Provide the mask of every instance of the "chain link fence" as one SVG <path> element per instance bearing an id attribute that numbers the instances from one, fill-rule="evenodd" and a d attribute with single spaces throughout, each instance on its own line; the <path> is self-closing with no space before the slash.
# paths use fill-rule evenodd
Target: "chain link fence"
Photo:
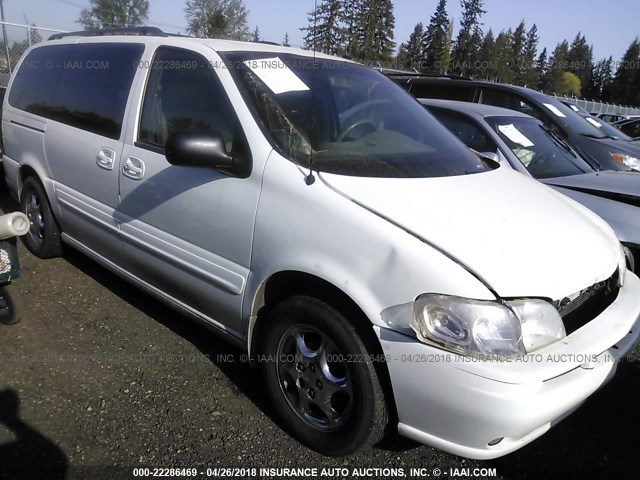
<path id="1" fill-rule="evenodd" d="M 583 108 L 594 115 L 601 114 L 632 115 L 640 115 L 640 108 L 631 107 L 587 100 L 571 97 L 552 95 L 559 101 L 566 102 Z"/>
<path id="2" fill-rule="evenodd" d="M 62 30 L 52 29 L 6 22 L 0 22 L 0 87 L 7 87 L 10 76 L 21 57 L 30 46 L 46 40 L 53 34 L 63 32 Z"/>

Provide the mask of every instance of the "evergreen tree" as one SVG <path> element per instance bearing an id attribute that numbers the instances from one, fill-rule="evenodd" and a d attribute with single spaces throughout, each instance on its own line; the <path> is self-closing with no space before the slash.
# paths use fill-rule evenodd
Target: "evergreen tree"
<path id="1" fill-rule="evenodd" d="M 496 38 L 495 54 L 496 67 L 496 78 L 503 83 L 513 83 L 515 59 L 513 53 L 513 31 L 511 29 L 501 32 Z"/>
<path id="2" fill-rule="evenodd" d="M 261 41 L 260 32 L 259 33 L 259 28 L 260 27 L 256 26 L 251 35 L 251 41 L 256 42 L 257 42 Z"/>
<path id="3" fill-rule="evenodd" d="M 528 32 L 524 48 L 523 57 L 522 84 L 530 88 L 537 89 L 539 88 L 539 74 L 536 67 L 536 60 L 539 38 L 537 32 L 537 26 L 534 24 Z"/>
<path id="4" fill-rule="evenodd" d="M 605 97 L 607 92 L 609 93 L 611 83 L 613 79 L 612 67 L 613 61 L 612 56 L 608 59 L 604 59 L 594 64 L 591 71 L 589 84 L 583 89 L 583 95 L 587 98 L 599 101 L 608 101 Z"/>
<path id="5" fill-rule="evenodd" d="M 545 90 L 549 93 L 556 93 L 563 88 L 563 74 L 566 70 L 568 66 L 569 45 L 566 40 L 557 45 L 550 58 L 545 78 L 543 81 L 544 85 L 548 88 Z"/>
<path id="6" fill-rule="evenodd" d="M 451 22 L 448 17 L 446 9 L 446 0 L 440 0 L 434 13 L 431 17 L 423 39 L 422 49 L 424 57 L 424 62 L 426 67 L 423 71 L 433 74 L 442 74 L 447 71 L 451 53 L 451 43 L 450 30 Z"/>
<path id="7" fill-rule="evenodd" d="M 469 75 L 474 73 L 473 64 L 477 58 L 478 53 L 482 45 L 483 37 L 480 20 L 481 16 L 486 12 L 483 9 L 483 0 L 461 0 L 462 12 L 462 18 L 460 23 L 460 27 L 452 54 L 453 69 L 455 73 L 462 75 Z"/>
<path id="8" fill-rule="evenodd" d="M 361 0 L 357 14 L 357 22 L 355 28 L 357 49 L 355 57 L 365 62 L 373 62 L 390 59 L 395 46 L 394 37 L 395 17 L 393 11 L 393 4 L 392 0 Z"/>
<path id="9" fill-rule="evenodd" d="M 304 38 L 304 47 L 310 50 L 315 50 L 323 53 L 336 55 L 342 52 L 341 24 L 343 11 L 343 6 L 341 0 L 322 0 L 315 11 L 309 12 L 308 17 L 309 26 L 300 29 L 307 32 Z"/>
<path id="10" fill-rule="evenodd" d="M 569 47 L 569 52 L 567 57 L 568 65 L 567 71 L 575 74 L 580 80 L 582 85 L 588 85 L 591 80 L 591 75 L 593 60 L 593 51 L 591 46 L 587 42 L 586 37 L 579 32 Z"/>
<path id="11" fill-rule="evenodd" d="M 545 47 L 537 59 L 536 66 L 536 71 L 538 78 L 538 89 L 544 91 L 550 91 L 551 87 L 549 82 L 548 65 L 548 53 Z"/>
<path id="12" fill-rule="evenodd" d="M 638 66 L 640 61 L 640 43 L 637 37 L 630 45 L 624 55 L 612 83 L 612 91 L 614 95 L 613 101 L 624 104 L 631 105 L 640 105 L 640 99 L 638 93 L 639 70 Z"/>
<path id="13" fill-rule="evenodd" d="M 290 34 L 286 33 L 285 34 L 282 45 L 286 47 L 290 47 L 290 40 L 289 35 Z"/>
<path id="14" fill-rule="evenodd" d="M 498 56 L 496 46 L 496 41 L 492 29 L 489 29 L 483 41 L 483 43 L 480 49 L 479 58 L 483 68 L 481 78 L 488 80 L 495 81 L 497 80 L 497 68 Z"/>
<path id="15" fill-rule="evenodd" d="M 601 95 L 600 100 L 607 102 L 611 102 L 615 97 L 613 90 L 613 82 L 614 78 L 613 65 L 614 65 L 613 58 L 610 56 L 602 67 L 600 74 L 601 91 Z"/>
<path id="16" fill-rule="evenodd" d="M 362 6 L 363 0 L 354 0 L 343 4 L 342 26 L 340 30 L 340 41 L 344 55 L 350 58 L 358 58 L 358 53 L 359 37 L 360 25 L 359 16 L 363 10 Z"/>
<path id="17" fill-rule="evenodd" d="M 238 40 L 247 40 L 250 36 L 247 21 L 248 12 L 243 4 L 242 0 L 187 0 L 185 10 L 188 27 L 187 31 L 191 35 L 202 38 L 218 38 Z"/>
<path id="18" fill-rule="evenodd" d="M 522 85 L 523 83 L 524 69 L 523 58 L 526 39 L 526 26 L 523 19 L 513 33 L 511 44 L 513 62 L 511 67 L 512 75 L 513 75 L 512 80 L 513 84 Z"/>
<path id="19" fill-rule="evenodd" d="M 399 63 L 402 63 L 402 68 L 412 70 L 423 71 L 423 38 L 425 34 L 423 23 L 418 23 L 415 27 L 406 44 L 402 44 L 400 48 L 398 57 Z"/>
<path id="20" fill-rule="evenodd" d="M 116 28 L 140 26 L 145 24 L 148 18 L 149 4 L 148 0 L 90 0 L 90 4 L 89 8 L 83 9 L 79 20 L 85 30 L 94 30 L 104 28 Z"/>

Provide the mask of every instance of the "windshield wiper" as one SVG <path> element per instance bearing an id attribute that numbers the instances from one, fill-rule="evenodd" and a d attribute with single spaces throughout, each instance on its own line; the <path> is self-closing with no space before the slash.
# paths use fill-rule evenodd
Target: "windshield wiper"
<path id="1" fill-rule="evenodd" d="M 573 156 L 577 158 L 577 154 L 573 150 L 558 134 L 544 124 L 539 125 L 556 143 Z"/>

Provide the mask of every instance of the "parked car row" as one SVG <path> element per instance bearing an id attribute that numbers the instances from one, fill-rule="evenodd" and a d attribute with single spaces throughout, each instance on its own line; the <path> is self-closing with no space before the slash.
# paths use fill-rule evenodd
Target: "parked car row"
<path id="1" fill-rule="evenodd" d="M 630 138 L 604 122 L 599 121 L 577 106 L 564 104 L 539 92 L 520 87 L 460 79 L 394 75 L 390 77 L 428 105 L 427 98 L 463 98 L 467 102 L 491 105 L 499 104 L 508 107 L 501 112 L 487 108 L 476 108 L 461 102 L 444 102 L 430 109 L 442 122 L 442 109 L 456 110 L 460 118 L 466 118 L 466 129 L 476 129 L 475 137 L 471 138 L 467 134 L 458 136 L 468 146 L 478 151 L 502 154 L 512 167 L 554 186 L 601 216 L 612 226 L 621 241 L 640 258 L 640 176 L 634 173 L 640 169 L 640 160 L 631 153 L 640 149 Z M 504 143 L 504 134 L 490 127 L 491 123 L 481 119 L 513 116 L 515 111 L 522 113 L 521 117 L 536 117 L 543 133 L 534 128 L 537 137 L 543 134 L 554 141 L 533 142 L 516 127 L 509 125 L 501 127 L 514 135 L 521 157 Z M 514 162 L 513 153 L 521 160 Z M 535 146 L 535 152 L 526 149 Z M 484 144 L 485 150 L 477 149 Z M 452 123 L 444 122 L 450 128 Z"/>
<path id="2" fill-rule="evenodd" d="M 633 142 L 637 140 L 627 135 L 614 125 L 611 124 L 599 119 L 592 115 L 584 109 L 576 105 L 563 102 L 570 108 L 587 121 L 591 125 L 597 128 L 610 138 L 616 140 L 621 140 L 627 142 Z"/>
<path id="3" fill-rule="evenodd" d="M 640 175 L 632 172 L 596 171 L 569 144 L 538 120 L 523 113 L 492 106 L 452 101 L 421 99 L 422 103 L 453 133 L 470 148 L 482 153 L 497 154 L 501 162 L 522 173 L 537 179 L 584 205 L 597 214 L 613 227 L 618 237 L 629 250 L 640 260 Z"/>
<path id="4" fill-rule="evenodd" d="M 153 28 L 64 33 L 28 50 L 11 80 L 2 111 L 5 180 L 32 224 L 24 244 L 41 259 L 61 255 L 63 243 L 84 252 L 128 281 L 245 349 L 265 380 L 265 389 L 284 425 L 306 445 L 326 455 L 345 455 L 374 444 L 391 431 L 461 456 L 484 459 L 506 455 L 541 436 L 614 376 L 618 363 L 640 339 L 640 280 L 630 269 L 634 260 L 608 224 L 588 209 L 531 177 L 558 179 L 556 172 L 581 174 L 591 168 L 631 171 L 624 158 L 637 155 L 629 145 L 610 139 L 561 104 L 525 91 L 511 92 L 469 82 L 443 82 L 440 86 L 479 103 L 506 104 L 539 117 L 543 123 L 497 110 L 471 112 L 471 116 L 489 126 L 461 138 L 485 156 L 474 153 L 421 105 L 381 73 L 346 60 L 297 49 L 269 45 L 171 36 Z M 431 85 L 413 77 L 405 84 L 413 94 L 432 91 Z M 65 68 L 88 59 L 110 67 L 102 70 Z M 587 153 L 582 161 L 563 139 Z M 434 111 L 452 112 L 446 105 L 430 104 Z M 496 161 L 497 151 L 509 160 Z"/>

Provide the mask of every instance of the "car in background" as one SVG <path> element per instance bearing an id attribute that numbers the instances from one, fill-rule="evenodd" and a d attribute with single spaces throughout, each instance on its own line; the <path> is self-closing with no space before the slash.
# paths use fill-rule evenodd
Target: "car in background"
<path id="1" fill-rule="evenodd" d="M 640 117 L 635 119 L 631 119 L 620 122 L 614 126 L 619 129 L 627 135 L 634 139 L 640 138 Z"/>
<path id="2" fill-rule="evenodd" d="M 619 114 L 614 114 L 602 113 L 593 115 L 600 119 L 611 124 L 626 120 L 627 120 L 633 117 L 624 115 Z"/>
<path id="3" fill-rule="evenodd" d="M 577 105 L 562 101 L 563 103 L 585 119 L 590 124 L 599 129 L 610 138 L 616 140 L 621 140 L 627 142 L 634 142 L 639 140 L 631 137 L 615 126 L 595 117 L 585 109 Z"/>
<path id="4" fill-rule="evenodd" d="M 618 140 L 613 140 L 597 128 L 588 124 L 574 111 L 557 100 L 537 91 L 522 87 L 460 78 L 440 77 L 431 77 L 415 74 L 396 74 L 385 72 L 393 80 L 417 98 L 436 98 L 486 104 L 511 109 L 536 117 L 570 144 L 597 170 L 608 170 L 631 171 L 640 164 L 640 147 Z"/>
<path id="5" fill-rule="evenodd" d="M 535 178 L 587 207 L 609 223 L 621 241 L 630 250 L 629 263 L 632 268 L 640 267 L 640 175 L 626 172 L 595 172 L 584 159 L 555 133 L 538 120 L 522 113 L 496 107 L 462 102 L 437 100 L 419 100 L 434 116 L 472 150 L 485 154 L 497 154 L 501 162 L 524 174 Z M 634 258 L 638 258 L 639 266 L 634 266 Z"/>

